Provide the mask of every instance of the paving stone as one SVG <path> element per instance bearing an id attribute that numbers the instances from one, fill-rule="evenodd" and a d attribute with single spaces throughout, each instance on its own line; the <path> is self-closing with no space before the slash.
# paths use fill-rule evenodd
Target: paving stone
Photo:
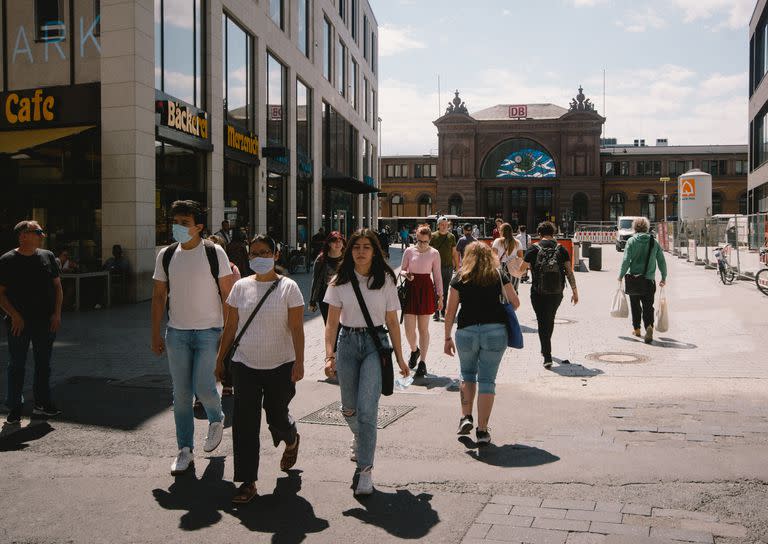
<path id="1" fill-rule="evenodd" d="M 747 529 L 743 526 L 734 524 L 709 522 L 698 520 L 687 520 L 680 520 L 681 528 L 691 530 L 698 530 L 712 533 L 715 536 L 734 538 L 743 538 L 747 536 Z"/>
<path id="2" fill-rule="evenodd" d="M 643 516 L 628 514 L 624 514 L 623 519 L 623 524 L 662 527 L 677 528 L 681 527 L 680 520 L 676 518 Z"/>
<path id="3" fill-rule="evenodd" d="M 704 512 L 687 511 L 676 509 L 669 509 L 653 508 L 653 516 L 662 517 L 668 517 L 682 519 L 688 519 L 712 522 L 718 521 L 717 517 L 711 514 Z"/>
<path id="4" fill-rule="evenodd" d="M 626 504 L 622 510 L 623 513 L 630 514 L 650 516 L 652 515 L 652 510 L 651 506 L 629 503 L 631 504 Z"/>
<path id="5" fill-rule="evenodd" d="M 542 502 L 542 498 L 532 497 L 523 497 L 504 495 L 496 495 L 489 501 L 492 503 L 516 506 L 539 507 Z"/>
<path id="6" fill-rule="evenodd" d="M 552 509 L 536 508 L 521 506 L 514 506 L 511 512 L 512 515 L 519 516 L 524 516 L 539 517 L 555 519 L 565 519 L 566 511 L 565 509 Z"/>
<path id="7" fill-rule="evenodd" d="M 596 533 L 618 535 L 649 536 L 650 528 L 646 526 L 628 525 L 617 523 L 592 522 L 590 528 L 590 532 Z"/>
<path id="8" fill-rule="evenodd" d="M 530 527 L 534 518 L 530 517 L 511 515 L 502 515 L 481 513 L 475 521 L 482 524 L 511 526 L 522 527 Z"/>
<path id="9" fill-rule="evenodd" d="M 687 542 L 692 542 L 706 544 L 713 544 L 714 540 L 712 534 L 694 530 L 653 527 L 651 530 L 651 537 L 665 538 Z"/>
<path id="10" fill-rule="evenodd" d="M 509 514 L 512 507 L 509 505 L 499 504 L 495 504 L 491 503 L 486 505 L 483 510 L 482 513 L 486 514 L 507 515 Z"/>
<path id="11" fill-rule="evenodd" d="M 714 436 L 712 435 L 686 434 L 686 440 L 690 442 L 714 442 Z"/>
<path id="12" fill-rule="evenodd" d="M 533 521 L 532 528 L 553 529 L 566 531 L 589 532 L 590 523 L 589 521 L 575 520 L 569 520 L 542 518 L 537 518 Z"/>
<path id="13" fill-rule="evenodd" d="M 605 539 L 604 544 L 680 544 L 672 540 L 655 538 L 645 536 L 623 535 L 605 535 Z"/>
<path id="14" fill-rule="evenodd" d="M 622 514 L 617 512 L 602 512 L 594 511 L 572 510 L 567 510 L 566 519 L 577 520 L 582 520 L 598 522 L 613 523 L 619 524 L 623 522 Z"/>
<path id="15" fill-rule="evenodd" d="M 491 524 L 486 524 L 474 523 L 470 528 L 466 535 L 465 534 L 465 539 L 484 539 L 491 527 Z"/>
<path id="16" fill-rule="evenodd" d="M 487 540 L 494 540 L 508 542 L 512 542 L 518 544 L 564 544 L 568 536 L 568 532 L 541 529 L 510 527 L 494 525 L 491 529 L 486 537 Z"/>
<path id="17" fill-rule="evenodd" d="M 642 432 L 653 433 L 658 433 L 658 427 L 654 426 L 641 426 L 625 425 L 617 427 L 617 431 L 621 432 L 636 433 Z"/>
<path id="18" fill-rule="evenodd" d="M 575 500 L 545 499 L 540 506 L 543 508 L 567 509 L 591 511 L 595 509 L 595 502 L 593 501 Z"/>
<path id="19" fill-rule="evenodd" d="M 607 536 L 599 534 L 593 533 L 570 533 L 566 541 L 566 544 L 605 544 Z"/>
<path id="20" fill-rule="evenodd" d="M 462 540 L 462 544 L 487 544 L 490 542 L 487 540 L 483 539 L 473 538 L 467 537 Z"/>
<path id="21" fill-rule="evenodd" d="M 615 502 L 597 502 L 595 509 L 596 511 L 605 512 L 621 512 L 623 507 L 623 503 Z"/>

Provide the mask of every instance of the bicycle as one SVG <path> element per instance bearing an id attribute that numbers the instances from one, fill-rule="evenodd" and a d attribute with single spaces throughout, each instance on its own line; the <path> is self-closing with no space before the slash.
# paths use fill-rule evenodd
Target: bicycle
<path id="1" fill-rule="evenodd" d="M 300 267 L 304 267 L 306 272 L 309 272 L 310 267 L 306 252 L 306 246 L 294 248 L 288 243 L 280 243 L 280 256 L 277 264 L 292 275 L 296 273 Z"/>
<path id="2" fill-rule="evenodd" d="M 714 255 L 717 261 L 718 275 L 724 285 L 731 285 L 737 277 L 737 270 L 728 263 L 728 256 L 730 253 L 730 245 L 726 244 L 725 246 L 715 248 Z"/>
<path id="3" fill-rule="evenodd" d="M 755 280 L 757 288 L 764 294 L 768 296 L 768 249 L 762 248 L 759 253 L 760 257 L 760 261 L 763 265 L 761 269 L 757 273 L 755 276 Z"/>

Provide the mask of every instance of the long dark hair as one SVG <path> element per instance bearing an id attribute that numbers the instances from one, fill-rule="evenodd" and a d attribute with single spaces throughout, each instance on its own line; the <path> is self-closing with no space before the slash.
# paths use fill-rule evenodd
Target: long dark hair
<path id="1" fill-rule="evenodd" d="M 317 257 L 324 259 L 328 254 L 330 250 L 330 246 L 332 241 L 338 239 L 342 241 L 343 244 L 342 255 L 346 246 L 346 241 L 343 236 L 339 231 L 332 231 L 326 238 L 324 242 L 320 253 Z"/>
<path id="2" fill-rule="evenodd" d="M 347 244 L 341 261 L 338 267 L 337 275 L 333 281 L 333 285 L 339 286 L 350 282 L 354 273 L 355 265 L 352 253 L 352 249 L 356 242 L 362 238 L 366 238 L 371 244 L 374 251 L 368 283 L 368 288 L 372 290 L 376 289 L 380 289 L 384 286 L 387 274 L 395 281 L 396 277 L 394 272 L 385 259 L 377 234 L 370 229 L 364 228 L 354 232 Z"/>

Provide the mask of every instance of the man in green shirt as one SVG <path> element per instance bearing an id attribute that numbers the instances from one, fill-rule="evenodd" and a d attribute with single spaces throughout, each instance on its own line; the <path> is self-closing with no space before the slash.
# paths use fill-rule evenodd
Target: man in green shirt
<path id="1" fill-rule="evenodd" d="M 449 220 L 444 216 L 440 216 L 437 222 L 438 232 L 433 233 L 430 245 L 439 251 L 441 258 L 441 271 L 443 287 L 443 301 L 447 300 L 448 289 L 452 278 L 453 271 L 459 269 L 459 255 L 456 248 L 457 244 L 455 236 L 449 232 Z M 440 312 L 436 311 L 433 317 L 435 321 L 440 321 Z M 445 309 L 442 309 L 442 316 L 445 317 Z"/>

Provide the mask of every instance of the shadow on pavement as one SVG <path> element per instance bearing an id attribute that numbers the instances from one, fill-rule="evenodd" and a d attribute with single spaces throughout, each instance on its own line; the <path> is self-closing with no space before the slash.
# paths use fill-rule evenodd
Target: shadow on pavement
<path id="1" fill-rule="evenodd" d="M 272 533 L 271 541 L 275 543 L 299 543 L 305 541 L 307 533 L 320 533 L 330 526 L 327 520 L 316 517 L 312 504 L 304 498 L 298 495 L 302 485 L 301 471 L 292 470 L 284 477 L 278 479 L 273 494 L 257 496 L 250 504 L 228 509 L 229 513 L 240 520 L 243 525 L 251 531 L 263 533 Z M 231 500 L 231 494 L 227 500 Z"/>
<path id="2" fill-rule="evenodd" d="M 665 337 L 656 337 L 650 345 L 670 349 L 684 349 L 689 350 L 694 349 L 698 349 L 698 345 L 690 343 L 683 342 L 673 339 Z M 635 343 L 645 343 L 643 338 L 620 336 L 619 339 Z"/>
<path id="3" fill-rule="evenodd" d="M 425 377 L 414 378 L 412 385 L 414 387 L 422 387 L 428 390 L 439 388 L 446 388 L 452 385 L 454 381 L 452 378 L 427 374 Z"/>
<path id="4" fill-rule="evenodd" d="M 559 365 L 551 367 L 550 371 L 563 377 L 578 377 L 582 378 L 593 377 L 604 374 L 603 370 L 595 368 L 589 368 L 577 363 L 564 362 L 568 360 L 563 360 L 556 358 L 552 358 Z"/>
<path id="5" fill-rule="evenodd" d="M 476 460 L 494 466 L 509 468 L 530 467 L 544 465 L 558 461 L 561 459 L 547 451 L 535 447 L 518 444 L 497 446 L 493 444 L 480 446 L 467 436 L 463 436 L 457 439 L 469 449 L 466 454 Z"/>
<path id="6" fill-rule="evenodd" d="M 29 447 L 28 443 L 41 438 L 45 436 L 54 430 L 46 420 L 32 420 L 25 428 L 18 425 L 13 425 L 3 424 L 2 430 L 0 430 L 0 452 L 19 451 Z"/>
<path id="7" fill-rule="evenodd" d="M 440 521 L 438 514 L 431 506 L 432 495 L 424 493 L 416 495 L 407 490 L 398 489 L 395 493 L 386 493 L 376 490 L 373 495 L 366 498 L 357 498 L 363 508 L 356 508 L 344 511 L 342 515 L 356 518 L 366 524 L 375 526 L 383 529 L 395 537 L 402 539 L 420 539 L 425 537 Z"/>
<path id="8" fill-rule="evenodd" d="M 522 333 L 526 334 L 527 333 L 537 334 L 538 333 L 538 329 L 536 328 L 532 328 L 521 324 L 520 326 Z"/>

